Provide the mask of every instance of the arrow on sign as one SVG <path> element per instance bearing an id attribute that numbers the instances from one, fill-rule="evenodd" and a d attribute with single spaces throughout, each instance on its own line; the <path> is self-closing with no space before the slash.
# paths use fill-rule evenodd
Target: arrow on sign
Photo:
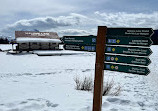
<path id="1" fill-rule="evenodd" d="M 106 42 L 107 44 L 112 45 L 126 45 L 141 46 L 151 46 L 153 42 L 152 41 L 149 37 L 107 37 Z"/>
<path id="2" fill-rule="evenodd" d="M 135 66 L 125 65 L 118 64 L 104 63 L 104 70 L 107 70 L 121 72 L 130 73 L 142 75 L 148 75 L 150 72 L 150 70 L 146 67 Z"/>
<path id="3" fill-rule="evenodd" d="M 152 54 L 152 52 L 150 48 L 146 48 L 134 47 L 125 47 L 111 46 L 107 46 L 105 50 L 105 53 L 111 53 L 120 54 L 135 55 L 144 56 L 148 56 Z"/>
<path id="4" fill-rule="evenodd" d="M 147 37 L 151 37 L 154 33 L 154 32 L 152 28 L 108 28 L 107 31 L 107 35 L 110 36 L 136 36 Z"/>
<path id="5" fill-rule="evenodd" d="M 148 66 L 151 62 L 149 58 L 141 57 L 126 56 L 116 55 L 111 55 L 105 54 L 105 61 L 108 62 L 123 63 L 130 64 L 141 65 Z"/>

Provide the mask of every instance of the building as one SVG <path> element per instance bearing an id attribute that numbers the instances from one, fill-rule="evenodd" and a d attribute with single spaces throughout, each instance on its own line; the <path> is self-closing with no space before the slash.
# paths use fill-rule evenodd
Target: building
<path id="1" fill-rule="evenodd" d="M 40 32 L 24 31 L 15 31 L 15 40 L 17 44 L 16 49 L 18 51 L 25 51 L 40 50 L 58 50 L 59 48 L 59 43 L 61 43 L 61 41 L 58 35 L 56 34 L 58 33 L 52 32 Z"/>

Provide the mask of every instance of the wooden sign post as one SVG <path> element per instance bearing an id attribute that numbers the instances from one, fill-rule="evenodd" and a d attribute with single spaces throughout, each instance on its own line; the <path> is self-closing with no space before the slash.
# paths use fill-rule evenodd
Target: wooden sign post
<path id="1" fill-rule="evenodd" d="M 98 32 L 96 44 L 96 54 L 95 73 L 94 87 L 93 104 L 93 111 L 101 111 L 102 102 L 103 82 L 104 74 L 104 70 L 116 71 L 121 72 L 137 74 L 142 75 L 148 75 L 151 71 L 146 67 L 143 66 L 148 66 L 151 62 L 149 58 L 148 57 L 152 52 L 150 48 L 149 47 L 151 46 L 152 42 L 150 38 L 153 33 L 154 33 L 152 29 L 153 28 L 108 28 L 105 26 L 99 26 L 98 28 Z M 117 55 L 109 55 L 109 53 L 112 53 Z M 129 47 L 120 46 L 122 45 L 126 45 Z M 134 66 L 131 64 L 140 65 L 138 66 Z M 139 46 L 137 47 L 130 47 L 132 46 Z M 138 47 L 140 46 L 146 46 L 144 47 Z M 138 57 L 138 56 L 142 56 L 143 57 Z M 113 46 L 116 45 L 118 46 Z M 125 56 L 128 55 L 130 56 Z M 136 56 L 131 56 L 134 55 Z"/>
<path id="2" fill-rule="evenodd" d="M 93 102 L 93 111 L 101 111 L 102 103 L 102 98 L 103 84 L 104 68 L 104 63 L 105 47 L 106 35 L 107 31 L 107 27 L 105 26 L 99 26 L 98 29 L 97 39 L 96 50 L 96 56 L 95 71 L 94 89 Z"/>

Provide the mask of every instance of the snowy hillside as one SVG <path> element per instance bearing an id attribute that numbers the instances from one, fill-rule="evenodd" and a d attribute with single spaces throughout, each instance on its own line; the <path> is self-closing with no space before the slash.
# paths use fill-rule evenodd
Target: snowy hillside
<path id="1" fill-rule="evenodd" d="M 93 96 L 93 92 L 81 91 L 75 90 L 75 85 L 74 78 L 77 76 L 83 77 L 90 76 L 94 79 L 95 57 L 95 53 L 91 52 L 86 52 L 64 51 L 67 53 L 65 55 L 49 56 L 39 56 L 35 54 L 24 54 L 12 55 L 5 52 L 0 52 L 0 111 L 92 111 Z M 115 83 L 120 85 L 122 90 L 119 96 L 104 96 L 103 99 L 102 111 L 158 111 L 158 76 L 158 46 L 151 46 L 153 53 L 150 58 L 152 62 L 149 66 L 151 73 L 147 76 L 143 76 L 118 72 L 104 71 L 104 81 L 111 80 L 113 79 Z M 0 45 L 0 49 L 8 50 L 9 47 L 10 49 L 13 47 L 6 45 Z M 72 52 L 74 54 L 69 54 Z"/>

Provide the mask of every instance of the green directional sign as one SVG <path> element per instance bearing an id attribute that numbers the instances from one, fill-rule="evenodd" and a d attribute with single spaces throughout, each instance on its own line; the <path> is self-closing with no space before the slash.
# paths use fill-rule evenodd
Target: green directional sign
<path id="1" fill-rule="evenodd" d="M 142 75 L 147 75 L 151 72 L 150 71 L 147 67 L 133 66 L 127 65 L 118 64 L 104 63 L 104 70 L 116 71 L 121 72 L 130 73 Z"/>
<path id="2" fill-rule="evenodd" d="M 105 61 L 108 62 L 123 63 L 129 64 L 142 65 L 147 66 L 151 63 L 150 59 L 145 57 L 141 57 L 127 56 L 123 55 L 125 56 L 117 55 L 111 55 L 105 54 Z"/>
<path id="3" fill-rule="evenodd" d="M 63 40 L 64 44 L 81 44 L 92 45 L 96 44 L 96 36 L 91 35 L 89 36 L 64 36 L 62 40 Z"/>
<path id="4" fill-rule="evenodd" d="M 70 50 L 83 51 L 95 51 L 96 50 L 96 46 L 94 45 L 84 45 L 78 44 L 80 45 L 76 44 L 65 44 L 64 47 L 65 50 Z"/>
<path id="5" fill-rule="evenodd" d="M 112 37 L 108 36 L 106 40 L 106 43 L 110 45 L 125 45 L 140 46 L 151 46 L 152 42 L 153 41 L 149 38 L 151 37 L 123 37 L 125 36 L 117 37 Z"/>
<path id="6" fill-rule="evenodd" d="M 136 36 L 147 37 L 151 37 L 154 32 L 152 28 L 108 28 L 107 31 L 107 35 L 110 36 L 110 35 L 113 36 Z"/>
<path id="7" fill-rule="evenodd" d="M 117 37 L 111 36 L 107 36 L 106 40 L 106 44 L 113 45 L 125 45 L 140 46 L 151 46 L 152 43 L 152 39 L 151 41 L 150 37 L 126 37 L 122 36 L 118 37 L 117 35 Z M 89 36 L 64 36 L 62 40 L 63 40 L 64 44 L 78 44 L 91 45 L 95 45 L 96 43 L 96 36 L 91 35 Z"/>
<path id="8" fill-rule="evenodd" d="M 133 55 L 144 56 L 148 56 L 152 54 L 152 52 L 150 48 L 146 48 L 134 47 L 126 47 L 112 46 L 106 46 L 105 53 L 111 53 L 120 54 Z"/>

